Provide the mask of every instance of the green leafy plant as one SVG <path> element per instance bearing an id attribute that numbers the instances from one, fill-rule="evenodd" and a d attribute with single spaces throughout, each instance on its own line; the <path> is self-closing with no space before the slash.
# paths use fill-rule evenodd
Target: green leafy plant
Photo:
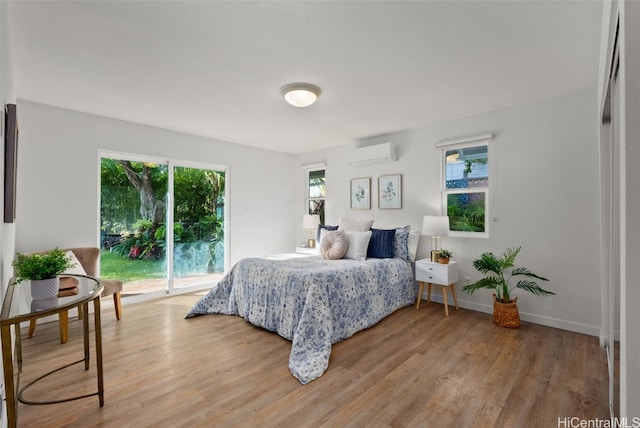
<path id="1" fill-rule="evenodd" d="M 15 279 L 14 284 L 18 284 L 23 281 L 28 280 L 39 280 L 53 278 L 70 268 L 75 266 L 67 256 L 65 252 L 57 248 L 50 252 L 43 254 L 18 254 L 12 265 L 15 269 Z"/>
<path id="2" fill-rule="evenodd" d="M 485 232 L 485 208 L 483 199 L 477 200 L 474 199 L 470 200 L 467 194 L 450 194 L 447 198 L 447 202 L 448 206 L 447 213 L 450 219 L 450 227 L 452 231 L 477 232 Z"/>
<path id="3" fill-rule="evenodd" d="M 481 288 L 494 289 L 497 300 L 503 303 L 507 303 L 511 301 L 510 293 L 516 288 L 526 291 L 538 296 L 555 295 L 555 293 L 542 288 L 533 280 L 528 278 L 534 278 L 544 282 L 549 280 L 534 273 L 523 267 L 515 267 L 515 260 L 521 249 L 521 246 L 516 248 L 507 248 L 498 258 L 491 252 L 482 253 L 481 257 L 473 261 L 474 268 L 480 272 L 489 275 L 472 284 L 467 285 L 463 287 L 464 291 L 470 294 Z M 510 287 L 510 282 L 514 277 L 523 276 L 528 277 L 525 279 L 521 279 L 514 285 Z"/>
<path id="4" fill-rule="evenodd" d="M 453 256 L 453 254 L 450 250 L 444 249 L 438 249 L 440 250 L 436 250 L 436 256 L 440 258 L 449 258 Z"/>

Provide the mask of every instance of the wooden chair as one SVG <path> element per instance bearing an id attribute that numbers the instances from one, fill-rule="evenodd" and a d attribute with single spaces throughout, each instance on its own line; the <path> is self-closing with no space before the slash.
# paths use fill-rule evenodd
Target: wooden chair
<path id="1" fill-rule="evenodd" d="M 121 299 L 121 293 L 123 286 L 123 282 L 119 280 L 105 279 L 101 279 L 97 278 L 96 274 L 100 253 L 99 248 L 93 247 L 79 247 L 75 248 L 60 249 L 63 251 L 72 251 L 87 275 L 98 279 L 104 288 L 101 297 L 112 295 L 113 297 L 116 319 L 120 321 L 122 312 Z M 60 337 L 61 343 L 66 343 L 68 338 L 68 311 L 59 314 L 59 321 Z M 28 336 L 32 337 L 36 327 L 36 320 L 31 320 L 29 327 Z M 34 252 L 28 254 L 42 254 L 48 251 L 42 251 L 40 252 Z"/>

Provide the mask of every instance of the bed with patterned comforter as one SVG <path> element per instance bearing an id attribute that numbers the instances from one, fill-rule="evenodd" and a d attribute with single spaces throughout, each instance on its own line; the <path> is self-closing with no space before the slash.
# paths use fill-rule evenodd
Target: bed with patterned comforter
<path id="1" fill-rule="evenodd" d="M 192 307 L 186 317 L 210 314 L 238 315 L 255 325 L 276 333 L 292 342 L 289 364 L 291 372 L 303 385 L 321 376 L 327 369 L 332 345 L 348 338 L 357 332 L 372 326 L 398 309 L 412 304 L 416 299 L 412 263 L 399 258 L 356 260 L 325 260 L 321 256 L 286 259 L 250 258 L 240 260 L 215 286 Z"/>

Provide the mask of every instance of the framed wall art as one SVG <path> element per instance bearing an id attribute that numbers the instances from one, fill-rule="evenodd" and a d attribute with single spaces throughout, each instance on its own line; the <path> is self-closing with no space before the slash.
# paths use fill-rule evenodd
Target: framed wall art
<path id="1" fill-rule="evenodd" d="M 352 209 L 371 209 L 370 202 L 370 188 L 371 178 L 357 178 L 351 180 L 350 195 L 351 201 L 350 205 Z"/>
<path id="2" fill-rule="evenodd" d="M 14 223 L 16 216 L 16 187 L 17 165 L 18 131 L 16 109 L 16 104 L 7 104 L 5 108 L 5 119 L 4 158 L 5 162 L 4 175 L 4 223 Z"/>
<path id="3" fill-rule="evenodd" d="M 398 209 L 402 208 L 402 182 L 400 174 L 381 176 L 378 179 L 378 207 L 381 209 Z"/>

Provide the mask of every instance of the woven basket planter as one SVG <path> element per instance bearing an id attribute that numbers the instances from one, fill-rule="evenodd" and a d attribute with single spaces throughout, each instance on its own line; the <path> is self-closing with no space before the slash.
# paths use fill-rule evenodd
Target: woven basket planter
<path id="1" fill-rule="evenodd" d="M 494 303 L 493 320 L 496 325 L 508 328 L 519 328 L 521 324 L 517 304 L 517 297 L 508 303 L 503 303 L 497 300 L 495 293 L 494 296 Z"/>

